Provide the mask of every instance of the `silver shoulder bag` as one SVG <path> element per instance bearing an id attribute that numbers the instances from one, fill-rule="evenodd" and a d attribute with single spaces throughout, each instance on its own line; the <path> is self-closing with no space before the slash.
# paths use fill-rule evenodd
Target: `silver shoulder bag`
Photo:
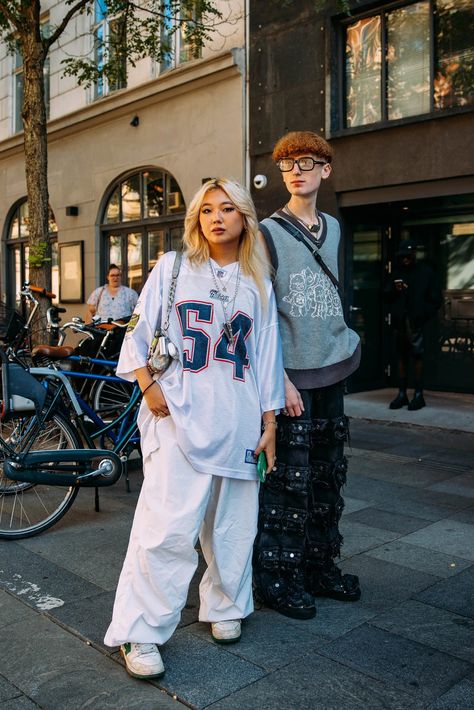
<path id="1" fill-rule="evenodd" d="M 176 286 L 182 258 L 181 252 L 177 252 L 174 263 L 168 296 L 167 309 L 165 320 L 160 328 L 160 317 L 156 325 L 154 335 L 150 345 L 147 361 L 147 365 L 151 374 L 161 374 L 166 371 L 173 359 L 178 359 L 178 349 L 170 340 L 168 336 L 169 320 L 175 296 Z"/>

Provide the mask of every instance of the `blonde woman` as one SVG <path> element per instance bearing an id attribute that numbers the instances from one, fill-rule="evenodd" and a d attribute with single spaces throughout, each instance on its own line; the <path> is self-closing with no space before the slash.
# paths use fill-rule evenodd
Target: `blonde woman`
<path id="1" fill-rule="evenodd" d="M 119 359 L 118 374 L 127 380 L 137 380 L 144 394 L 139 420 L 144 461 L 144 482 L 137 506 L 129 546 L 116 593 L 113 618 L 104 641 L 109 646 L 119 645 L 129 674 L 141 678 L 160 677 L 165 669 L 157 646 L 165 643 L 176 629 L 199 558 L 195 549 L 198 537 L 208 567 L 200 583 L 200 621 L 210 622 L 213 639 L 225 643 L 239 641 L 242 620 L 253 611 L 251 558 L 258 516 L 258 481 L 255 457 L 264 450 L 270 472 L 275 458 L 275 414 L 285 404 L 283 370 L 275 301 L 257 239 L 257 218 L 248 190 L 224 178 L 205 183 L 192 200 L 185 220 L 184 251 L 170 317 L 169 336 L 179 356 L 158 380 L 153 378 L 145 364 L 157 319 L 166 313 L 175 252 L 165 254 L 152 271 L 139 300 Z"/>

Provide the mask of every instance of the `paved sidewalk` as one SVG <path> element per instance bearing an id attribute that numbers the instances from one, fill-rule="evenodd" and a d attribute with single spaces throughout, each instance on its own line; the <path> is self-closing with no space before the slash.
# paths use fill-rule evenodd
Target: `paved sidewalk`
<path id="1" fill-rule="evenodd" d="M 178 632 L 162 649 L 167 674 L 156 683 L 129 679 L 117 652 L 103 647 L 102 639 L 110 617 L 114 591 L 125 552 L 135 504 L 142 478 L 139 468 L 131 472 L 132 494 L 125 491 L 123 481 L 101 492 L 101 513 L 94 513 L 92 491 L 83 490 L 61 523 L 42 535 L 21 541 L 0 541 L 0 709 L 5 710 L 131 709 L 149 710 L 184 707 L 218 710 L 310 710 L 397 709 L 462 710 L 474 707 L 474 536 L 473 437 L 465 433 L 402 425 L 393 421 L 368 422 L 367 417 L 353 418 L 349 481 L 345 493 L 343 568 L 360 575 L 363 591 L 361 602 L 347 604 L 325 599 L 318 600 L 318 616 L 310 621 L 293 621 L 264 608 L 258 610 L 244 623 L 242 642 L 227 647 L 214 644 L 207 625 L 197 622 L 197 577 L 194 581 Z"/>
<path id="2" fill-rule="evenodd" d="M 398 392 L 394 389 L 382 389 L 346 395 L 345 400 L 345 406 L 346 412 L 350 417 L 372 421 L 384 421 L 415 426 L 423 426 L 474 433 L 474 395 L 431 391 L 425 391 L 424 395 L 427 406 L 421 410 L 409 411 L 406 406 L 398 410 L 389 410 L 389 404 Z M 409 398 L 413 393 L 409 390 Z"/>

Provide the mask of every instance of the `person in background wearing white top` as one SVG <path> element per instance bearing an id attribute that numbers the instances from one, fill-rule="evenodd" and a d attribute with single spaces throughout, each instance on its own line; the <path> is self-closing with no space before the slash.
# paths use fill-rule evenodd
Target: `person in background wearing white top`
<path id="1" fill-rule="evenodd" d="M 137 379 L 144 395 L 139 416 L 145 478 L 138 502 L 126 557 L 117 588 L 112 620 L 105 637 L 106 646 L 120 646 L 129 674 L 141 678 L 161 677 L 165 670 L 157 645 L 165 644 L 177 626 L 199 558 L 194 546 L 199 538 L 207 569 L 200 583 L 200 621 L 210 622 L 214 641 L 228 643 L 240 640 L 241 620 L 253 612 L 251 552 L 257 528 L 259 482 L 255 460 L 264 450 L 269 473 L 275 462 L 276 414 L 285 404 L 283 363 L 274 295 L 257 239 L 258 224 L 252 200 L 246 188 L 223 178 L 206 182 L 191 201 L 185 221 L 184 251 L 169 319 L 168 335 L 179 355 L 158 380 L 147 368 L 147 359 L 156 324 L 165 321 L 175 252 L 163 255 L 148 278 L 128 327 L 116 374 L 131 381 Z"/>
<path id="2" fill-rule="evenodd" d="M 90 316 L 99 315 L 102 321 L 106 322 L 109 318 L 115 320 L 124 320 L 130 317 L 138 300 L 138 294 L 132 289 L 121 284 L 121 270 L 117 265 L 111 264 L 108 269 L 107 274 L 107 284 L 97 288 L 90 295 L 87 302 Z"/>

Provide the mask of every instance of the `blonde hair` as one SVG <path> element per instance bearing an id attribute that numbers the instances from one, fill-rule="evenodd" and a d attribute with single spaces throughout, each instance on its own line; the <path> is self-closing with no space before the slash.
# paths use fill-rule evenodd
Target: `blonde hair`
<path id="1" fill-rule="evenodd" d="M 211 191 L 220 189 L 224 191 L 243 217 L 244 227 L 240 241 L 238 257 L 242 273 L 252 278 L 257 286 L 263 303 L 266 305 L 268 300 L 264 283 L 264 277 L 269 275 L 268 267 L 258 240 L 258 220 L 253 202 L 248 190 L 238 183 L 224 178 L 215 178 L 204 183 L 194 196 L 189 205 L 185 219 L 183 241 L 187 256 L 190 262 L 196 264 L 202 264 L 210 258 L 209 245 L 203 234 L 200 224 L 200 211 L 206 194 Z"/>

